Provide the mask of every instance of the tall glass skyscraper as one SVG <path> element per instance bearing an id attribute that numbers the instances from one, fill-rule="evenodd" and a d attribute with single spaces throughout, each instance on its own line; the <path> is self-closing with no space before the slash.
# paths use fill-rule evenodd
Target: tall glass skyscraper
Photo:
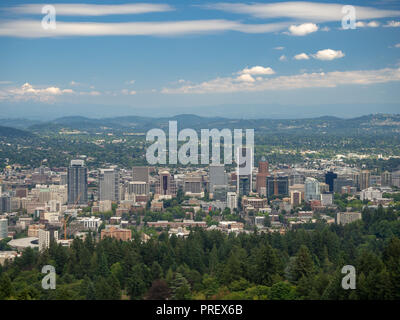
<path id="1" fill-rule="evenodd" d="M 87 168 L 85 165 L 84 160 L 72 160 L 68 169 L 68 204 L 86 205 L 88 201 L 87 186 Z"/>

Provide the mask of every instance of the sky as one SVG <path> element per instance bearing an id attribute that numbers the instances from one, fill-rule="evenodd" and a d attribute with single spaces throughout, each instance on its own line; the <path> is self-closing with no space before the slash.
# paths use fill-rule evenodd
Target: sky
<path id="1" fill-rule="evenodd" d="M 159 2 L 93 1 L 84 3 L 77 1 L 53 1 L 49 3 L 1 0 L 0 8 L 0 118 L 20 118 L 49 119 L 62 116 L 79 115 L 96 118 L 126 115 L 161 116 L 190 113 L 206 116 L 285 118 L 331 115 L 349 117 L 372 113 L 400 113 L 400 2 L 392 0 L 336 1 L 291 2 L 281 1 L 167 1 Z M 48 16 L 55 9 L 55 17 Z"/>

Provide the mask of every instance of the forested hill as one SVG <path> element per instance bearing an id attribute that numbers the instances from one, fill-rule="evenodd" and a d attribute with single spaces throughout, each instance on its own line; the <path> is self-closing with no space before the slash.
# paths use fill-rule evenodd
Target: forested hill
<path id="1" fill-rule="evenodd" d="M 232 119 L 217 117 L 210 118 L 187 114 L 164 118 L 156 118 L 136 116 L 132 116 L 98 119 L 82 117 L 65 117 L 56 119 L 52 121 L 32 124 L 32 121 L 20 119 L 16 120 L 5 119 L 0 121 L 16 128 L 24 128 L 32 132 L 56 132 L 62 130 L 75 130 L 91 132 L 102 132 L 106 131 L 123 132 L 127 131 L 146 132 L 153 128 L 168 129 L 168 121 L 177 120 L 179 129 L 190 128 L 197 130 L 205 128 L 229 128 L 227 129 L 239 128 L 243 129 L 250 128 L 263 133 L 290 133 L 315 134 L 319 133 L 324 134 L 360 134 L 365 133 L 369 134 L 384 133 L 396 134 L 400 133 L 400 114 L 382 114 L 368 115 L 356 118 L 345 119 L 328 116 L 324 117 L 304 119 L 284 119 L 280 120 L 272 119 Z"/>
<path id="2" fill-rule="evenodd" d="M 34 135 L 32 133 L 14 128 L 10 127 L 0 126 L 0 137 L 9 138 L 26 138 L 31 137 Z"/>

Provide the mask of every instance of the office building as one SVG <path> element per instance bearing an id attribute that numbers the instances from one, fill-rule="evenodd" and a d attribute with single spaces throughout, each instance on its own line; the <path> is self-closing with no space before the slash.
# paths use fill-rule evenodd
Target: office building
<path id="1" fill-rule="evenodd" d="M 370 184 L 370 179 L 371 175 L 369 170 L 362 170 L 360 176 L 360 181 L 359 186 L 360 184 L 360 189 L 363 190 L 369 188 Z"/>
<path id="2" fill-rule="evenodd" d="M 99 200 L 102 201 L 106 200 L 115 201 L 119 201 L 119 170 L 115 168 L 111 169 L 100 169 L 99 176 Z"/>
<path id="3" fill-rule="evenodd" d="M 177 190 L 176 183 L 174 180 L 173 176 L 167 171 L 163 171 L 159 173 L 159 178 L 157 182 L 156 183 L 156 193 L 160 195 L 167 195 L 176 196 Z"/>
<path id="4" fill-rule="evenodd" d="M 8 237 L 8 219 L 0 219 L 0 239 L 3 239 Z"/>
<path id="5" fill-rule="evenodd" d="M 329 187 L 329 192 L 333 192 L 334 190 L 334 180 L 338 178 L 337 174 L 331 171 L 330 171 L 325 174 L 325 182 Z"/>
<path id="6" fill-rule="evenodd" d="M 134 182 L 129 182 L 127 186 L 127 193 L 130 195 L 134 194 L 135 195 L 148 195 L 149 191 L 149 184 L 144 181 L 132 181 Z"/>
<path id="7" fill-rule="evenodd" d="M 344 225 L 361 219 L 362 217 L 360 212 L 338 212 L 336 216 L 336 223 L 339 224 Z"/>
<path id="8" fill-rule="evenodd" d="M 266 181 L 267 189 L 267 197 L 270 198 L 273 196 L 288 195 L 289 195 L 289 180 L 288 176 L 278 176 L 275 174 L 276 175 L 267 177 Z"/>
<path id="9" fill-rule="evenodd" d="M 227 177 L 225 173 L 225 169 L 223 164 L 211 164 L 209 167 L 209 192 L 213 194 L 214 188 L 215 185 L 221 186 L 219 185 L 227 185 Z"/>
<path id="10" fill-rule="evenodd" d="M 305 181 L 305 200 L 308 201 L 316 200 L 320 200 L 320 185 L 319 181 L 314 178 L 307 177 Z"/>
<path id="11" fill-rule="evenodd" d="M 86 205 L 88 201 L 87 188 L 87 169 L 85 165 L 84 160 L 72 160 L 68 169 L 68 204 Z"/>
<path id="12" fill-rule="evenodd" d="M 294 191 L 290 191 L 290 202 L 292 206 L 297 206 L 301 204 L 302 200 L 302 193 L 301 191 L 293 190 Z"/>
<path id="13" fill-rule="evenodd" d="M 58 230 L 54 228 L 50 228 L 46 229 L 39 229 L 38 233 L 39 237 L 39 251 L 42 251 L 50 247 L 51 242 L 59 240 L 58 239 Z"/>
<path id="14" fill-rule="evenodd" d="M 270 175 L 269 172 L 269 165 L 267 161 L 263 160 L 258 162 L 258 172 L 256 176 L 256 190 L 259 195 L 264 195 L 265 197 L 267 193 L 266 188 L 266 178 Z"/>
<path id="15" fill-rule="evenodd" d="M 132 169 L 133 182 L 144 182 L 149 183 L 150 168 L 146 166 L 134 166 Z"/>
<path id="16" fill-rule="evenodd" d="M 335 179 L 334 180 L 334 190 L 332 190 L 336 193 L 341 193 L 344 186 L 345 187 L 356 187 L 353 180 L 345 178 L 337 178 Z"/>
<path id="17" fill-rule="evenodd" d="M 390 172 L 386 171 L 381 174 L 381 186 L 392 186 L 392 174 Z"/>
<path id="18" fill-rule="evenodd" d="M 231 212 L 238 207 L 238 203 L 237 194 L 234 192 L 227 192 L 227 196 L 226 200 L 227 206 L 231 211 Z"/>
<path id="19" fill-rule="evenodd" d="M 11 212 L 11 197 L 10 197 L 6 195 L 2 195 L 4 196 L 0 196 L 0 213 L 7 213 Z"/>
<path id="20" fill-rule="evenodd" d="M 253 149 L 248 147 L 237 148 L 236 163 L 236 191 L 238 195 L 248 195 L 252 192 L 253 188 L 252 180 L 253 162 Z"/>

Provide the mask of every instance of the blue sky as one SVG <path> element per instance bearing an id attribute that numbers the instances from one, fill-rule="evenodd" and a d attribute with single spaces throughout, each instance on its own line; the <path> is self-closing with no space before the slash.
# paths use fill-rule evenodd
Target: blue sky
<path id="1" fill-rule="evenodd" d="M 0 110 L 3 117 L 49 117 L 75 114 L 96 117 L 131 114 L 148 115 L 186 113 L 208 115 L 211 107 L 219 108 L 229 115 L 229 106 L 234 104 L 235 115 L 246 118 L 249 105 L 256 106 L 264 117 L 283 106 L 289 108 L 281 117 L 290 117 L 290 113 L 301 115 L 305 108 L 314 107 L 306 114 L 312 116 L 326 114 L 329 109 L 331 115 L 350 116 L 373 112 L 398 112 L 400 108 L 400 5 L 394 1 L 307 2 L 263 1 L 257 2 L 235 1 L 216 2 L 198 1 L 135 2 L 119 1 L 92 1 L 89 6 L 81 2 L 52 1 L 56 14 L 56 30 L 43 30 L 41 23 L 45 14 L 41 14 L 42 2 L 1 1 L 0 8 Z M 355 5 L 356 29 L 342 30 L 343 5 Z"/>

